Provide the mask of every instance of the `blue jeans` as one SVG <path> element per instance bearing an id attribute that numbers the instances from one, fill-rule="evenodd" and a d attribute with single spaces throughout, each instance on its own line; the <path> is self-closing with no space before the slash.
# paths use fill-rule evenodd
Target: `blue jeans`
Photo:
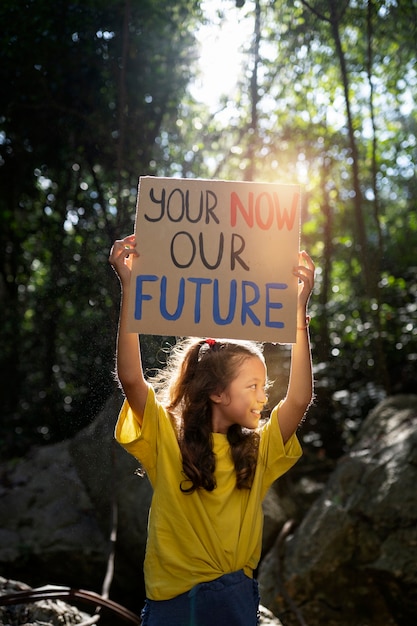
<path id="1" fill-rule="evenodd" d="M 142 626 L 256 626 L 259 622 L 259 594 L 257 581 L 246 576 L 242 570 L 230 574 L 226 574 L 210 582 L 198 584 L 189 591 L 169 600 L 155 601 L 147 599 L 142 614 Z"/>

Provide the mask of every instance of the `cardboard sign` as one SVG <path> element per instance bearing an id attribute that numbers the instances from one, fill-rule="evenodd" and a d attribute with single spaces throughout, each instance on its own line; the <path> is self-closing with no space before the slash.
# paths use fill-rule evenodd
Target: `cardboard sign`
<path id="1" fill-rule="evenodd" d="M 140 177 L 135 230 L 140 258 L 134 259 L 129 304 L 129 331 L 145 334 L 243 339 L 271 342 L 291 343 L 295 341 L 296 327 L 297 279 L 292 272 L 298 262 L 301 194 L 299 186 L 195 179 Z"/>

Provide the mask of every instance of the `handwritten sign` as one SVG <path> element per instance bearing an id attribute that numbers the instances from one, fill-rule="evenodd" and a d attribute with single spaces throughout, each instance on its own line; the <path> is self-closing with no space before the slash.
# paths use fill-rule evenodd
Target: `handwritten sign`
<path id="1" fill-rule="evenodd" d="M 296 323 L 297 279 L 291 271 L 298 263 L 300 208 L 300 186 L 194 179 L 180 179 L 140 177 L 135 229 L 140 257 L 134 260 L 129 298 L 129 331 L 147 334 L 185 336 L 206 336 L 288 343 L 295 342 Z"/>

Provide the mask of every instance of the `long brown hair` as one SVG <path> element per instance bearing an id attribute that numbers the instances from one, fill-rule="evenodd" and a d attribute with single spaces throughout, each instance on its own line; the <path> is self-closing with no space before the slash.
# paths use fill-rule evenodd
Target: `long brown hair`
<path id="1" fill-rule="evenodd" d="M 159 397 L 166 407 L 176 425 L 178 439 L 182 456 L 184 479 L 179 487 L 185 493 L 191 493 L 200 487 L 210 492 L 216 487 L 215 474 L 216 461 L 213 446 L 211 414 L 212 406 L 210 398 L 212 394 L 224 391 L 237 375 L 237 369 L 245 359 L 255 356 L 263 360 L 262 345 L 254 342 L 223 340 L 187 339 L 175 345 L 168 360 L 167 368 L 153 381 Z M 235 424 L 228 428 L 227 435 L 236 472 L 236 484 L 238 488 L 250 488 L 252 483 L 257 461 L 259 441 L 259 433 L 242 429 L 240 425 Z"/>

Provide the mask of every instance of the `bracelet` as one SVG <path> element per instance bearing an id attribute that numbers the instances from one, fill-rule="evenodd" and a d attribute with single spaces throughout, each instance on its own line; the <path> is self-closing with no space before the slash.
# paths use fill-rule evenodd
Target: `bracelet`
<path id="1" fill-rule="evenodd" d="M 309 327 L 310 321 L 310 315 L 307 315 L 305 321 L 305 325 L 301 327 L 297 327 L 297 330 L 305 330 Z"/>

